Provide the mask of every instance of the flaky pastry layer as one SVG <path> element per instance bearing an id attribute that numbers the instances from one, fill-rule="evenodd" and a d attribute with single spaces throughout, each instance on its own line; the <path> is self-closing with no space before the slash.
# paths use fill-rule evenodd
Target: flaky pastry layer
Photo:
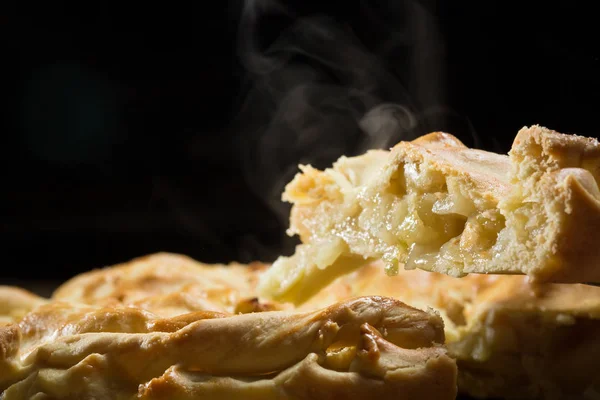
<path id="1" fill-rule="evenodd" d="M 181 256 L 160 254 L 139 259 L 130 263 L 81 275 L 59 288 L 52 299 L 47 300 L 28 295 L 30 309 L 22 316 L 23 301 L 14 302 L 14 308 L 2 310 L 6 323 L 0 326 L 0 388 L 4 400 L 29 398 L 44 399 L 193 399 L 197 398 L 226 399 L 280 399 L 363 398 L 367 394 L 386 399 L 453 399 L 456 395 L 456 365 L 443 348 L 444 336 L 443 321 L 439 315 L 410 307 L 397 300 L 380 296 L 358 297 L 309 311 L 259 311 L 267 306 L 256 299 L 245 300 L 260 269 L 203 265 Z M 163 303 L 153 301 L 153 297 L 163 299 L 176 293 L 202 295 L 211 302 Z M 227 280 L 232 282 L 227 296 L 212 296 L 216 286 L 227 286 Z M 245 313 L 226 311 L 240 308 L 240 304 L 258 307 Z"/>
<path id="2" fill-rule="evenodd" d="M 519 131 L 508 156 L 468 148 L 452 135 L 436 132 L 409 142 L 401 142 L 389 151 L 371 151 L 359 157 L 342 157 L 331 168 L 321 171 L 306 165 L 286 188 L 283 199 L 293 203 L 289 234 L 297 234 L 303 242 L 292 257 L 280 257 L 263 277 L 259 288 L 262 294 L 273 299 L 298 303 L 305 301 L 337 277 L 373 260 L 383 260 L 388 274 L 393 275 L 401 268 L 434 271 L 458 277 L 469 273 L 524 274 L 537 281 L 576 283 L 600 281 L 600 248 L 597 244 L 600 227 L 600 193 L 597 183 L 600 172 L 600 144 L 594 139 L 562 134 L 537 126 Z"/>
<path id="3" fill-rule="evenodd" d="M 261 263 L 242 265 L 237 263 L 208 265 L 199 263 L 186 256 L 166 253 L 158 253 L 152 255 L 135 259 L 129 262 L 80 274 L 60 286 L 52 296 L 54 300 L 105 306 L 127 306 L 138 307 L 164 317 L 174 316 L 189 312 L 200 311 L 212 311 L 232 313 L 275 310 L 282 308 L 275 303 L 258 302 L 256 298 L 256 286 L 259 278 L 256 272 L 264 270 L 267 266 Z"/>

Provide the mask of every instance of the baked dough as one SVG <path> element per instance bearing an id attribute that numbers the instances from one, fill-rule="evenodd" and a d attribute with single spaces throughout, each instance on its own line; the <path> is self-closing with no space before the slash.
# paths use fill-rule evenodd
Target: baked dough
<path id="1" fill-rule="evenodd" d="M 591 399 L 600 397 L 600 375 L 598 368 L 600 353 L 600 287 L 576 284 L 532 283 L 526 276 L 486 275 L 470 275 L 460 278 L 418 270 L 402 270 L 394 277 L 381 276 L 382 263 L 376 261 L 336 280 L 324 290 L 301 306 L 298 310 L 308 310 L 348 298 L 375 294 L 393 297 L 421 309 L 434 308 L 445 321 L 446 345 L 450 356 L 456 359 L 459 369 L 458 378 L 459 392 L 479 398 L 519 399 Z"/>
<path id="2" fill-rule="evenodd" d="M 55 398 L 69 398 L 57 391 L 59 387 L 77 387 L 86 375 L 95 386 L 78 388 L 76 394 L 107 384 L 113 392 L 101 392 L 112 399 L 125 390 L 115 386 L 109 365 L 111 353 L 89 355 L 71 367 L 50 368 L 43 362 L 24 371 L 13 363 L 17 353 L 27 354 L 59 337 L 77 343 L 95 331 L 94 344 L 103 344 L 100 332 L 112 332 L 111 337 L 130 337 L 123 332 L 137 333 L 137 338 L 176 332 L 201 321 L 219 318 L 232 318 L 232 310 L 285 309 L 281 314 L 297 319 L 297 313 L 313 313 L 317 310 L 330 309 L 357 297 L 391 297 L 422 310 L 434 309 L 443 319 L 447 354 L 458 361 L 458 391 L 480 398 L 594 398 L 600 391 L 600 377 L 596 368 L 600 353 L 600 288 L 587 285 L 532 283 L 524 276 L 470 275 L 460 278 L 417 270 L 402 270 L 394 277 L 383 276 L 381 262 L 371 263 L 337 279 L 325 289 L 293 311 L 292 305 L 267 302 L 256 297 L 256 282 L 269 265 L 262 264 L 222 266 L 204 265 L 184 256 L 162 253 L 136 259 L 130 262 L 80 275 L 62 285 L 49 301 L 15 288 L 3 289 L 22 295 L 13 305 L 20 312 L 14 313 L 4 306 L 0 317 L 14 324 L 0 327 L 0 389 L 13 383 L 9 392 L 13 398 L 28 398 L 22 393 L 54 393 Z M 138 388 L 141 398 L 156 399 L 219 398 L 271 398 L 287 381 L 291 396 L 319 398 L 323 393 L 338 393 L 345 399 L 354 390 L 357 398 L 371 398 L 365 392 L 376 394 L 395 389 L 364 373 L 349 373 L 322 366 L 318 353 L 307 353 L 303 359 L 281 371 L 263 376 L 209 375 L 174 364 Z M 329 365 L 348 365 L 347 353 L 329 351 Z M 277 332 L 290 332 L 291 326 L 280 318 Z M 427 313 L 425 326 L 439 326 L 439 320 Z M 359 337 L 378 336 L 366 326 Z M 215 356 L 228 349 L 216 346 L 208 352 Z M 436 328 L 431 331 L 432 342 L 442 341 Z M 118 353 L 124 341 L 107 349 Z M 227 296 L 215 295 L 227 287 L 231 284 Z M 431 374 L 441 374 L 429 360 Z M 442 357 L 435 360 L 446 366 L 447 359 Z M 414 346 L 393 344 L 400 349 Z M 232 339 L 231 346 L 243 339 Z M 1 379 L 10 375 L 10 382 Z"/>
<path id="3" fill-rule="evenodd" d="M 166 253 L 157 253 L 149 256 L 141 257 L 125 263 L 80 274 L 61 285 L 53 294 L 52 299 L 68 302 L 102 306 L 131 306 L 150 311 L 161 317 L 170 317 L 197 311 L 212 311 L 228 313 L 281 310 L 287 307 L 273 302 L 259 301 L 256 297 L 256 287 L 259 277 L 256 271 L 264 271 L 269 265 L 256 262 L 249 265 L 233 263 L 227 265 L 217 264 L 213 265 L 201 264 L 186 256 Z"/>
<path id="4" fill-rule="evenodd" d="M 282 198 L 293 203 L 289 233 L 299 235 L 302 242 L 292 257 L 280 257 L 262 279 L 259 292 L 274 299 L 302 303 L 337 277 L 373 260 L 383 260 L 388 274 L 395 275 L 400 268 L 434 271 L 458 277 L 471 273 L 502 274 L 525 274 L 537 282 L 583 283 L 600 281 L 600 250 L 597 233 L 600 229 L 600 193 L 597 183 L 600 173 L 600 144 L 594 139 L 561 134 L 539 126 L 519 131 L 508 156 L 468 148 L 452 135 L 436 132 L 409 142 L 401 142 L 389 151 L 370 151 L 359 157 L 342 157 L 329 169 L 320 171 L 306 165 L 286 188 Z"/>
<path id="5" fill-rule="evenodd" d="M 0 390 L 3 400 L 30 399 L 304 399 L 337 398 L 360 399 L 372 396 L 384 399 L 454 399 L 456 395 L 456 364 L 445 352 L 443 322 L 440 315 L 415 309 L 394 299 L 377 296 L 352 298 L 310 311 L 264 311 L 236 314 L 228 311 L 236 308 L 235 299 L 247 305 L 244 290 L 250 288 L 261 267 L 247 267 L 241 276 L 243 266 L 206 266 L 183 257 L 160 254 L 115 267 L 91 272 L 75 278 L 58 289 L 52 299 L 46 300 L 27 295 L 37 303 L 22 317 L 7 308 L 2 310 L 5 319 L 11 321 L 0 326 Z M 174 294 L 184 293 L 202 296 L 203 289 L 207 302 L 190 302 Z M 220 292 L 231 281 L 227 297 Z M 254 298 L 252 304 L 263 304 Z"/>
<path id="6" fill-rule="evenodd" d="M 0 325 L 6 324 L 22 317 L 40 305 L 45 304 L 47 300 L 20 288 L 0 285 Z"/>

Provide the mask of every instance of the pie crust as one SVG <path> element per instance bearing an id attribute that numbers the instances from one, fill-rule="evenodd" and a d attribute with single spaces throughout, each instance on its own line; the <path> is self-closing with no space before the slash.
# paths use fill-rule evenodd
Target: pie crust
<path id="1" fill-rule="evenodd" d="M 2 308 L 4 321 L 0 328 L 0 389 L 3 400 L 20 399 L 317 399 L 343 398 L 358 399 L 373 396 L 384 399 L 454 399 L 456 395 L 456 363 L 445 354 L 443 321 L 437 313 L 418 310 L 391 298 L 375 296 L 353 298 L 308 311 L 291 310 L 261 311 L 259 300 L 243 298 L 262 267 L 202 265 L 182 256 L 160 254 L 115 267 L 95 271 L 76 277 L 57 290 L 52 299 L 41 299 L 32 294 L 24 295 L 30 300 L 14 302 L 16 314 L 11 306 Z M 0 299 L 14 294 L 16 289 L 3 287 L 0 291 Z M 246 304 L 258 304 L 256 309 L 248 309 Z M 200 299 L 192 302 L 186 295 Z M 241 308 L 248 312 L 232 311 Z"/>

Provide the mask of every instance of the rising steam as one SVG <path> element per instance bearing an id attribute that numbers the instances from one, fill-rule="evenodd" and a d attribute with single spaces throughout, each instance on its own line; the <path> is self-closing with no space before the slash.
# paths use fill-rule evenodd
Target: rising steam
<path id="1" fill-rule="evenodd" d="M 300 162 L 322 168 L 329 165 L 341 155 L 356 155 L 373 148 L 388 148 L 401 140 L 408 140 L 430 131 L 444 128 L 443 114 L 435 111 L 443 108 L 444 101 L 443 48 L 433 16 L 416 1 L 397 1 L 394 8 L 378 9 L 364 6 L 356 12 L 367 21 L 360 32 L 330 17 L 305 12 L 298 13 L 274 0 L 246 0 L 243 7 L 239 32 L 239 58 L 247 74 L 247 90 L 241 110 L 233 126 L 238 135 L 245 176 L 250 185 L 281 219 L 282 227 L 287 226 L 289 206 L 281 202 L 281 192 L 296 172 Z"/>

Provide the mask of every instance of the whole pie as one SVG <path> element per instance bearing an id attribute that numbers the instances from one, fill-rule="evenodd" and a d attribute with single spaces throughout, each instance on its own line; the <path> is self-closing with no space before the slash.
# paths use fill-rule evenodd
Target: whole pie
<path id="1" fill-rule="evenodd" d="M 382 260 L 388 275 L 395 275 L 399 269 L 422 269 L 459 277 L 471 273 L 500 274 L 525 274 L 537 282 L 587 283 L 600 281 L 600 250 L 597 233 L 600 229 L 600 193 L 597 183 L 600 173 L 600 145 L 597 140 L 574 135 L 564 135 L 539 126 L 519 131 L 508 156 L 468 148 L 452 135 L 436 132 L 409 142 L 401 142 L 389 151 L 376 150 L 357 157 L 342 157 L 331 168 L 321 171 L 306 165 L 286 188 L 282 198 L 293 203 L 289 233 L 299 235 L 302 242 L 291 257 L 280 257 L 262 278 L 260 290 L 266 297 L 298 303 L 305 301 L 337 277 L 371 261 Z"/>
<path id="2" fill-rule="evenodd" d="M 371 394 L 383 398 L 455 398 L 458 383 L 458 392 L 481 398 L 511 398 L 546 399 L 593 398 L 599 394 L 600 376 L 595 368 L 600 352 L 600 287 L 576 284 L 531 283 L 525 276 L 471 275 L 460 278 L 417 270 L 402 270 L 393 278 L 383 275 L 381 262 L 370 263 L 340 278 L 299 307 L 255 298 L 257 280 L 270 266 L 263 264 L 221 266 L 201 264 L 187 257 L 171 254 L 157 254 L 80 275 L 62 285 L 49 300 L 15 288 L 0 288 L 0 304 L 11 304 L 2 309 L 3 324 L 0 328 L 0 390 L 5 390 L 4 399 L 153 398 L 176 399 L 219 398 L 370 398 Z"/>

